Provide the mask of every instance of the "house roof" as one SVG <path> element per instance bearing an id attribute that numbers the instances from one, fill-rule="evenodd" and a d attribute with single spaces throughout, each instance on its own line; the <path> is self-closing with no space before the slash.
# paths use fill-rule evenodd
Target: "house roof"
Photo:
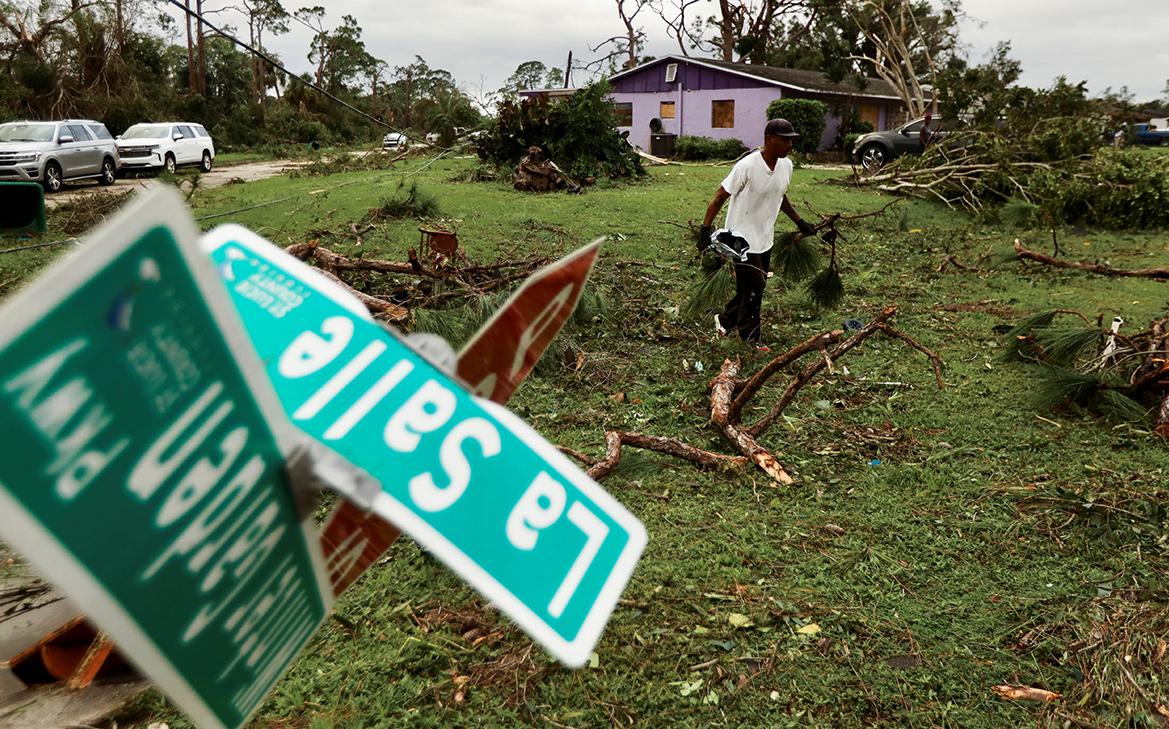
<path id="1" fill-rule="evenodd" d="M 672 55 L 654 60 L 610 77 L 610 81 L 632 74 L 649 66 L 665 62 L 684 62 L 715 69 L 769 83 L 808 92 L 841 95 L 848 95 L 895 100 L 901 100 L 896 91 L 887 81 L 867 77 L 865 87 L 860 90 L 852 80 L 839 82 L 831 80 L 826 74 L 816 71 L 731 62 L 716 59 L 676 56 Z"/>

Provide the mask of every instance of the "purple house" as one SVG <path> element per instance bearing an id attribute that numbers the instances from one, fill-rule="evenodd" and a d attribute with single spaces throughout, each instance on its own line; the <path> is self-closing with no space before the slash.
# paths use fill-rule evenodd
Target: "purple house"
<path id="1" fill-rule="evenodd" d="M 619 73 L 609 78 L 613 88 L 612 97 L 622 131 L 628 130 L 630 143 L 651 152 L 651 133 L 712 137 L 716 139 L 736 138 L 749 148 L 761 145 L 767 107 L 772 101 L 782 98 L 807 98 L 821 100 L 828 105 L 829 111 L 819 149 L 824 150 L 834 145 L 842 119 L 851 106 L 879 132 L 904 121 L 904 108 L 893 88 L 885 81 L 869 78 L 862 89 L 851 81 L 835 82 L 820 72 L 675 56 L 667 56 Z"/>

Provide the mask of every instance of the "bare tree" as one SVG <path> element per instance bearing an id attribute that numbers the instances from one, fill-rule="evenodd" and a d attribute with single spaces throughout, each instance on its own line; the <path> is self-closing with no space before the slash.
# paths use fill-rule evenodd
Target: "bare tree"
<path id="1" fill-rule="evenodd" d="M 586 67 L 600 66 L 622 56 L 627 56 L 621 68 L 632 68 L 638 64 L 637 53 L 645 39 L 645 32 L 635 25 L 635 19 L 642 10 L 648 7 L 652 9 L 651 0 L 616 0 L 617 11 L 625 29 L 624 34 L 611 37 L 589 49 L 595 53 L 608 46 L 612 49 L 604 56 L 589 63 Z"/>
<path id="2" fill-rule="evenodd" d="M 700 39 L 695 37 L 687 24 L 687 11 L 701 0 L 651 0 L 651 6 L 666 26 L 670 34 L 677 42 L 680 53 L 684 56 L 689 56 L 689 50 L 698 46 Z"/>
<path id="3" fill-rule="evenodd" d="M 804 18 L 815 11 L 815 3 L 811 0 L 718 0 L 718 15 L 707 18 L 705 22 L 715 33 L 710 37 L 702 40 L 701 35 L 704 26 L 701 21 L 695 23 L 687 33 L 697 40 L 696 47 L 716 53 L 722 60 L 731 61 L 761 63 L 765 62 L 778 28 L 789 18 Z"/>
<path id="4" fill-rule="evenodd" d="M 938 55 L 951 51 L 957 42 L 956 25 L 962 10 L 955 0 L 944 0 L 940 11 L 936 11 L 928 1 L 915 3 L 910 0 L 866 0 L 847 4 L 847 10 L 871 46 L 869 50 L 849 57 L 871 66 L 873 73 L 893 87 L 912 118 L 924 115 L 932 101 L 932 92 L 927 94 L 925 85 L 936 88 L 938 73 Z"/>

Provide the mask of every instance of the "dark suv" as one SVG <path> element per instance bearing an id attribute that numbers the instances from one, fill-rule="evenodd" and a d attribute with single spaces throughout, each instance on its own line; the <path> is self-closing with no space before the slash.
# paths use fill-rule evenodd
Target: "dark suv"
<path id="1" fill-rule="evenodd" d="M 861 136 L 857 139 L 851 151 L 853 160 L 867 170 L 878 169 L 890 161 L 903 154 L 921 154 L 924 150 L 920 138 L 920 133 L 924 123 L 924 118 L 919 118 L 893 130 L 869 133 Z M 940 121 L 936 119 L 930 124 L 933 131 L 931 144 L 945 137 L 946 132 L 941 126 Z"/>

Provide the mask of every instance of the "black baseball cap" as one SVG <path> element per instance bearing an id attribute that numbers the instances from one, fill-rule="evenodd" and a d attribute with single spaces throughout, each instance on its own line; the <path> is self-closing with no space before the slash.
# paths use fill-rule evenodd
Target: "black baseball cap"
<path id="1" fill-rule="evenodd" d="M 780 136 L 792 138 L 797 138 L 801 136 L 795 131 L 793 126 L 787 119 L 777 118 L 768 121 L 765 127 L 764 136 Z"/>

